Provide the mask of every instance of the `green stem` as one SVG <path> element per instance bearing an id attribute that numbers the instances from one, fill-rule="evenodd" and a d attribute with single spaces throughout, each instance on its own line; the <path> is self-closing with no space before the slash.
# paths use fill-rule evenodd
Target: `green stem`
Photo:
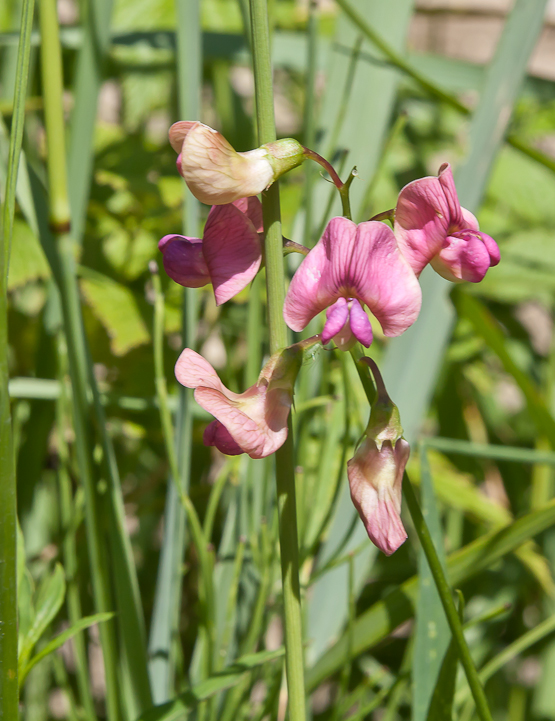
<path id="1" fill-rule="evenodd" d="M 33 0 L 26 0 L 23 5 L 16 71 L 14 102 L 4 205 L 0 222 L 0 539 L 0 718 L 17 719 L 19 702 L 17 604 L 17 558 L 16 527 L 17 523 L 15 466 L 13 454 L 10 400 L 8 387 L 9 375 L 8 350 L 8 313 L 7 282 L 14 214 L 16 185 L 22 141 L 34 4 Z"/>
<path id="2" fill-rule="evenodd" d="M 408 475 L 405 473 L 403 483 L 404 496 L 423 550 L 439 594 L 450 629 L 474 699 L 479 717 L 482 721 L 493 721 L 488 705 L 484 690 L 465 638 L 462 624 L 457 611 L 450 587 L 442 567 L 429 530 L 423 516 Z"/>
<path id="3" fill-rule="evenodd" d="M 291 721 L 304 721 L 306 712 L 305 707 L 304 663 L 303 657 L 298 538 L 295 489 L 294 456 L 291 419 L 289 419 L 289 431 L 287 441 L 276 453 L 276 474 L 284 613 L 286 664 L 289 704 L 289 717 Z M 266 263 L 267 309 L 271 354 L 287 345 L 288 333 L 283 317 L 284 288 L 285 282 L 282 252 L 282 239 L 278 182 L 274 183 L 262 197 L 265 236 L 264 243 Z M 255 82 L 255 94 L 259 145 L 276 140 L 273 98 L 273 90 L 267 0 L 250 0 L 252 44 Z"/>
<path id="4" fill-rule="evenodd" d="M 41 60 L 48 161 L 49 197 L 49 218 L 55 234 L 60 266 L 59 281 L 65 330 L 67 339 L 74 411 L 75 439 L 80 474 L 85 493 L 85 507 L 87 538 L 91 564 L 91 574 L 96 610 L 102 612 L 113 611 L 109 589 L 109 575 L 103 535 L 100 524 L 99 503 L 92 465 L 92 440 L 89 420 L 88 375 L 86 344 L 80 311 L 80 303 L 75 271 L 74 242 L 67 232 L 69 228 L 69 206 L 67 190 L 65 135 L 62 100 L 63 92 L 61 53 L 56 5 L 54 0 L 40 0 Z M 116 657 L 116 642 L 113 622 L 107 622 L 100 625 L 100 635 L 105 668 L 107 714 L 110 721 L 118 720 L 120 715 Z"/>

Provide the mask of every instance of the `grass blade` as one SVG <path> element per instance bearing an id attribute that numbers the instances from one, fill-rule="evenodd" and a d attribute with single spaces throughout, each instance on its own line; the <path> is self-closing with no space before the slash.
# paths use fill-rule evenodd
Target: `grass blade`
<path id="1" fill-rule="evenodd" d="M 5 196 L 0 221 L 0 680 L 0 717 L 8 719 L 16 719 L 19 712 L 18 677 L 17 584 L 16 515 L 16 483 L 12 441 L 12 430 L 9 393 L 7 281 L 15 204 L 15 197 L 22 139 L 29 67 L 30 45 L 34 6 L 34 0 L 24 0 L 16 70 L 14 104 Z"/>

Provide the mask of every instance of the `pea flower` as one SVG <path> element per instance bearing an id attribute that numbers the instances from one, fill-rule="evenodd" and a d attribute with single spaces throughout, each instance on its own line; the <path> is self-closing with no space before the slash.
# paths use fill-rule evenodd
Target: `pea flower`
<path id="1" fill-rule="evenodd" d="M 372 542 L 387 555 L 392 555 L 406 539 L 407 535 L 400 517 L 403 474 L 410 454 L 410 446 L 402 437 L 403 432 L 400 423 L 399 411 L 388 395 L 381 376 L 374 362 L 368 358 L 363 358 L 372 369 L 376 381 L 377 393 L 376 400 L 372 407 L 369 422 L 363 439 L 357 449 L 353 458 L 349 460 L 347 466 L 351 497 Z"/>
<path id="2" fill-rule="evenodd" d="M 401 249 L 417 276 L 428 263 L 443 277 L 451 281 L 480 282 L 489 268 L 498 264 L 500 259 L 499 249 L 495 240 L 488 235 L 479 231 L 478 221 L 472 213 L 460 206 L 450 165 L 446 163 L 440 167 L 438 176 L 425 177 L 411 182 L 401 190 L 395 211 L 394 230 Z"/>
<path id="3" fill-rule="evenodd" d="M 319 340 L 315 337 L 279 351 L 272 356 L 262 370 L 257 382 L 243 393 L 237 394 L 226 388 L 211 365 L 201 356 L 190 349 L 185 349 L 178 359 L 175 369 L 176 379 L 186 387 L 195 389 L 194 396 L 199 405 L 217 418 L 206 427 L 203 442 L 209 446 L 216 446 L 221 452 L 231 455 L 246 453 L 253 459 L 263 458 L 273 453 L 283 445 L 289 432 L 287 422 L 292 403 L 294 383 L 302 362 L 303 350 Z"/>
<path id="4" fill-rule="evenodd" d="M 186 287 L 197 288 L 212 283 L 217 305 L 221 305 L 246 287 L 257 274 L 261 263 L 261 245 L 258 234 L 262 229 L 262 213 L 260 201 L 256 198 L 242 198 L 232 204 L 213 206 L 209 213 L 202 239 L 188 237 L 180 235 L 166 235 L 159 242 L 159 248 L 163 255 L 163 261 L 166 272 L 174 281 Z"/>
<path id="5" fill-rule="evenodd" d="M 265 144 L 256 149 L 245 152 L 236 152 L 224 137 L 217 131 L 208 126 L 196 121 L 181 121 L 172 125 L 169 131 L 170 144 L 178 154 L 177 165 L 178 169 L 194 196 L 203 203 L 217 205 L 230 203 L 241 198 L 257 195 L 266 189 L 284 173 L 301 164 L 305 160 L 304 148 L 296 140 L 288 138 Z"/>
<path id="6" fill-rule="evenodd" d="M 416 320 L 421 306 L 421 290 L 416 277 L 398 247 L 393 231 L 383 223 L 375 221 L 364 222 L 358 225 L 342 216 L 330 219 L 322 237 L 301 263 L 292 280 L 284 303 L 284 317 L 288 326 L 295 331 L 304 329 L 311 319 L 327 308 L 327 319 L 321 335 L 322 342 L 327 344 L 332 338 L 340 349 L 347 350 L 358 340 L 367 348 L 373 340 L 372 326 L 363 306 L 366 305 L 379 321 L 386 336 L 399 336 Z"/>

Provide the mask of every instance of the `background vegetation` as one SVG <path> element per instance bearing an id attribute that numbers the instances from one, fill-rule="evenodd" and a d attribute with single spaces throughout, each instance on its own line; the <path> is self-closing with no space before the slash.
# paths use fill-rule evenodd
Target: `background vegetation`
<path id="1" fill-rule="evenodd" d="M 282 719 L 285 713 L 279 564 L 272 459 L 227 458 L 201 444 L 207 417 L 177 386 L 172 366 L 185 344 L 196 348 L 217 368 L 228 387 L 239 392 L 255 380 L 267 350 L 262 279 L 219 309 L 209 288 L 191 292 L 148 270 L 161 236 L 183 229 L 184 189 L 167 136 L 168 126 L 186 114 L 220 129 L 238 151 L 254 147 L 252 71 L 246 27 L 249 8 L 240 0 L 119 0 L 91 0 L 77 4 L 60 2 L 71 236 L 48 230 L 47 151 L 38 23 L 32 33 L 24 131 L 8 281 L 9 373 L 17 478 L 21 719 L 79 719 Z M 413 10 L 411 0 L 361 0 L 318 5 L 272 0 L 277 132 L 317 149 L 346 174 L 355 163 L 360 177 L 351 191 L 356 221 L 393 206 L 401 186 L 451 161 L 463 205 L 478 212 L 481 228 L 499 241 L 503 260 L 480 285 L 453 287 L 432 274 L 423 276 L 424 304 L 420 320 L 401 338 L 372 344 L 413 449 L 409 472 L 421 487 L 421 502 L 452 583 L 462 591 L 467 637 L 496 721 L 555 720 L 555 551 L 553 477 L 555 347 L 552 336 L 555 283 L 555 160 L 551 154 L 555 117 L 554 83 L 526 77 L 526 65 L 540 31 L 545 1 L 517 0 L 489 67 L 405 54 L 404 41 Z M 303 365 L 294 414 L 309 709 L 313 719 L 472 719 L 474 710 L 464 674 L 458 673 L 441 605 L 408 518 L 409 540 L 391 559 L 376 552 L 349 501 L 345 464 L 367 421 L 368 406 L 355 370 L 337 354 L 322 351 Z M 306 164 L 280 183 L 285 236 L 312 246 L 335 200 L 332 187 Z M 21 14 L 31 4 L 10 0 L 0 10 L 0 183 L 4 193 L 13 164 L 7 150 L 18 107 L 13 105 Z M 177 432 L 173 485 L 160 407 L 166 396 Z M 208 212 L 186 198 L 186 232 L 196 236 Z M 82 305 L 71 296 L 68 275 L 77 280 Z M 79 335 L 81 308 L 86 338 Z"/>

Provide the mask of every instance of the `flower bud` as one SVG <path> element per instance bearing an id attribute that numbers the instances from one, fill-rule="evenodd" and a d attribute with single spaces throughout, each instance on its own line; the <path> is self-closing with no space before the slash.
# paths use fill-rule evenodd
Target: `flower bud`
<path id="1" fill-rule="evenodd" d="M 181 285 L 190 288 L 202 287 L 211 282 L 209 271 L 203 253 L 202 239 L 193 238 L 177 235 L 167 235 L 160 240 L 158 246 L 163 255 L 164 268 L 168 276 Z"/>
<path id="2" fill-rule="evenodd" d="M 377 396 L 372 408 L 365 436 L 357 449 L 353 458 L 348 461 L 348 475 L 352 500 L 360 516 L 373 543 L 387 555 L 391 555 L 406 540 L 407 536 L 400 517 L 403 474 L 410 454 L 410 446 L 402 437 L 402 431 L 398 409 L 388 395 L 379 372 L 372 359 L 364 358 L 373 371 L 377 388 Z"/>

